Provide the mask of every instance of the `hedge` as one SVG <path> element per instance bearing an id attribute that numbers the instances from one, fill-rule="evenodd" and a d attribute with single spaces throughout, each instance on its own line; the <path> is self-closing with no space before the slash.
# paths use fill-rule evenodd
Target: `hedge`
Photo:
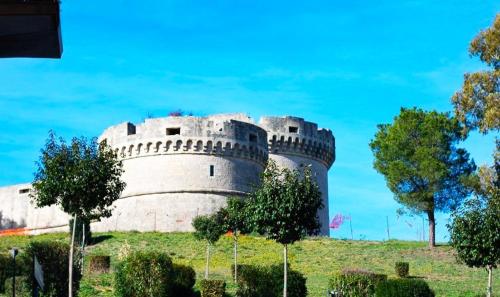
<path id="1" fill-rule="evenodd" d="M 12 257 L 8 254 L 0 254 L 0 293 L 5 292 L 5 287 L 4 285 L 7 278 L 12 277 L 13 273 L 13 261 Z M 27 263 L 26 258 L 19 255 L 16 258 L 16 276 L 26 275 L 29 271 L 29 263 Z"/>
<path id="2" fill-rule="evenodd" d="M 192 267 L 178 264 L 173 264 L 173 275 L 174 273 L 172 289 L 173 296 L 186 297 L 191 297 L 194 293 L 193 288 L 195 284 L 196 280 L 196 273 Z"/>
<path id="3" fill-rule="evenodd" d="M 115 275 L 115 291 L 117 296 L 126 297 L 148 297 L 152 296 L 173 297 L 171 289 L 173 281 L 173 273 L 172 262 L 170 258 L 167 254 L 158 252 L 133 252 L 117 265 Z"/>
<path id="4" fill-rule="evenodd" d="M 42 267 L 44 275 L 44 282 L 45 286 L 43 292 L 43 297 L 63 297 L 68 296 L 68 284 L 69 278 L 68 273 L 69 255 L 70 247 L 67 243 L 55 241 L 33 241 L 28 244 L 25 253 L 21 254 L 20 259 L 24 257 L 30 268 L 33 267 L 32 257 L 34 254 Z M 81 255 L 76 248 L 74 252 L 73 277 L 73 282 L 72 287 L 75 296 L 78 292 L 80 280 L 82 276 L 80 264 L 81 262 Z M 33 279 L 33 270 L 29 269 L 27 273 L 28 279 Z"/>
<path id="5" fill-rule="evenodd" d="M 200 284 L 201 290 L 201 297 L 224 297 L 225 295 L 225 289 L 226 285 L 224 281 L 222 280 L 202 280 Z"/>
<path id="6" fill-rule="evenodd" d="M 376 293 L 375 297 L 434 297 L 435 295 L 426 282 L 420 279 L 392 279 L 381 283 L 377 286 Z"/>
<path id="7" fill-rule="evenodd" d="M 238 265 L 238 288 L 236 294 L 237 297 L 275 297 L 282 296 L 283 292 L 283 265 L 264 266 Z M 307 296 L 306 278 L 299 272 L 289 269 L 287 276 L 287 295 L 290 297 L 303 297 Z"/>
<path id="8" fill-rule="evenodd" d="M 89 265 L 88 269 L 90 273 L 97 273 L 95 274 L 105 273 L 109 272 L 110 268 L 110 256 L 102 255 L 91 255 L 89 258 Z"/>
<path id="9" fill-rule="evenodd" d="M 405 278 L 409 276 L 409 263 L 407 262 L 396 262 L 395 265 L 395 271 L 398 276 L 402 278 Z"/>
<path id="10" fill-rule="evenodd" d="M 374 297 L 377 285 L 387 280 L 387 276 L 383 274 L 378 274 L 364 270 L 345 270 L 342 272 L 334 275 L 329 282 L 329 289 L 344 297 Z"/>
<path id="11" fill-rule="evenodd" d="M 16 278 L 16 286 L 15 284 L 16 292 L 16 297 L 31 297 L 31 291 L 29 283 L 27 277 L 21 276 L 17 277 Z M 13 278 L 11 277 L 6 279 L 5 284 L 5 296 L 13 296 L 12 291 L 12 284 Z"/>

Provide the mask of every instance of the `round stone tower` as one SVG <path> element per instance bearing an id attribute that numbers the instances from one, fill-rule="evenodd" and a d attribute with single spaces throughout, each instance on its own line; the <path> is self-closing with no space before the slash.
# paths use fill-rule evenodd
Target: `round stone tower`
<path id="1" fill-rule="evenodd" d="M 324 207 L 318 214 L 321 225 L 320 235 L 329 235 L 328 182 L 328 171 L 335 160 L 335 140 L 331 131 L 326 129 L 319 129 L 316 123 L 308 122 L 301 118 L 288 116 L 286 117 L 265 117 L 261 118 L 259 125 L 267 131 L 269 158 L 275 161 L 278 166 L 302 171 L 304 167 L 310 165 L 313 173 L 316 177 L 322 196 Z"/>
<path id="2" fill-rule="evenodd" d="M 121 198 L 116 202 L 112 217 L 103 220 L 92 225 L 93 231 L 126 230 L 155 231 L 192 231 L 191 221 L 195 216 L 209 214 L 224 206 L 228 196 L 243 195 L 251 191 L 253 185 L 258 184 L 260 175 L 268 158 L 268 152 L 266 131 L 253 123 L 248 116 L 241 114 L 226 114 L 204 117 L 172 117 L 148 119 L 140 124 L 123 123 L 106 129 L 99 139 L 108 143 L 117 153 L 123 164 L 124 172 L 122 177 L 127 184 Z"/>

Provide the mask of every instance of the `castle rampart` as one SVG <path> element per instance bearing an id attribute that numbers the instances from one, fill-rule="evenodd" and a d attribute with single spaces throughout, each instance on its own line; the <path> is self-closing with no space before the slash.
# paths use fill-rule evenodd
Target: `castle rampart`
<path id="1" fill-rule="evenodd" d="M 136 125 L 127 122 L 107 128 L 98 139 L 112 146 L 123 164 L 124 172 L 122 178 L 127 184 L 121 198 L 115 202 L 112 217 L 92 223 L 92 230 L 97 231 L 128 230 L 149 231 L 192 231 L 191 221 L 195 216 L 212 213 L 225 205 L 228 196 L 246 196 L 258 183 L 268 158 L 276 160 L 279 165 L 298 170 L 307 165 L 312 166 L 322 193 L 326 209 L 319 213 L 323 226 L 322 234 L 328 234 L 328 196 L 327 173 L 335 158 L 333 134 L 328 130 L 318 129 L 316 124 L 293 117 L 264 117 L 258 126 L 245 114 L 222 114 L 203 117 L 181 117 L 149 118 Z M 67 223 L 67 216 L 55 207 L 38 210 L 28 203 L 28 197 L 0 188 L 0 212 L 4 213 L 4 221 L 8 217 L 34 232 L 43 232 L 59 230 Z M 14 211 L 2 201 L 16 201 L 22 204 L 17 206 Z"/>
<path id="2" fill-rule="evenodd" d="M 277 165 L 288 169 L 302 171 L 305 166 L 310 166 L 322 194 L 323 208 L 318 213 L 321 226 L 321 235 L 328 235 L 329 231 L 328 227 L 329 219 L 328 196 L 328 171 L 335 159 L 335 140 L 331 131 L 326 129 L 319 129 L 316 123 L 308 122 L 301 118 L 293 117 L 265 117 L 261 118 L 259 125 L 267 131 L 268 139 L 269 158 L 275 161 Z"/>

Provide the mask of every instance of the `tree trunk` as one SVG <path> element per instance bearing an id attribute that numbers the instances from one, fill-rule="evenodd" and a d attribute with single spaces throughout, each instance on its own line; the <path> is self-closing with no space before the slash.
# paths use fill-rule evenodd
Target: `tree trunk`
<path id="1" fill-rule="evenodd" d="M 205 279 L 207 280 L 209 276 L 209 266 L 210 250 L 210 243 L 207 243 L 207 249 L 206 260 L 205 275 Z"/>
<path id="2" fill-rule="evenodd" d="M 427 212 L 429 224 L 429 246 L 432 250 L 435 246 L 435 223 L 434 210 L 432 210 Z"/>
<path id="3" fill-rule="evenodd" d="M 69 254 L 69 271 L 68 297 L 72 297 L 73 295 L 72 287 L 73 279 L 73 253 L 74 247 L 75 233 L 77 221 L 77 218 L 76 213 L 74 216 L 72 230 L 71 238 L 71 242 Z"/>
<path id="4" fill-rule="evenodd" d="M 488 284 L 487 293 L 487 297 L 492 297 L 492 282 L 493 268 L 490 264 L 488 267 Z"/>
<path id="5" fill-rule="evenodd" d="M 238 246 L 238 238 L 235 232 L 234 234 L 234 282 L 237 283 L 237 260 L 238 252 L 237 254 Z"/>
<path id="6" fill-rule="evenodd" d="M 287 246 L 285 243 L 284 248 L 284 280 L 283 293 L 283 297 L 287 297 L 287 272 L 288 266 L 287 261 L 288 253 Z"/>

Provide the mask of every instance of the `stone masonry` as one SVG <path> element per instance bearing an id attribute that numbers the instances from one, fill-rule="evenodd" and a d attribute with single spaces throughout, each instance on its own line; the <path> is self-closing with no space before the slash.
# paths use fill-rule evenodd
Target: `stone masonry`
<path id="1" fill-rule="evenodd" d="M 106 141 L 116 152 L 124 167 L 123 179 L 127 185 L 119 200 L 115 202 L 112 216 L 92 224 L 92 231 L 159 231 L 163 232 L 192 231 L 191 221 L 195 216 L 212 213 L 224 206 L 228 196 L 246 196 L 256 185 L 269 157 L 280 166 L 300 170 L 306 166 L 311 166 L 321 190 L 324 208 L 318 213 L 322 227 L 321 234 L 328 235 L 328 171 L 335 160 L 335 140 L 330 130 L 318 129 L 317 125 L 296 117 L 263 117 L 257 126 L 246 114 L 222 114 L 203 117 L 184 116 L 147 119 L 141 124 L 124 123 L 110 127 L 99 137 L 99 141 Z M 23 228 L 30 234 L 63 231 L 67 230 L 68 216 L 56 207 L 34 208 L 29 201 L 30 183 L 0 188 L 0 229 Z"/>

